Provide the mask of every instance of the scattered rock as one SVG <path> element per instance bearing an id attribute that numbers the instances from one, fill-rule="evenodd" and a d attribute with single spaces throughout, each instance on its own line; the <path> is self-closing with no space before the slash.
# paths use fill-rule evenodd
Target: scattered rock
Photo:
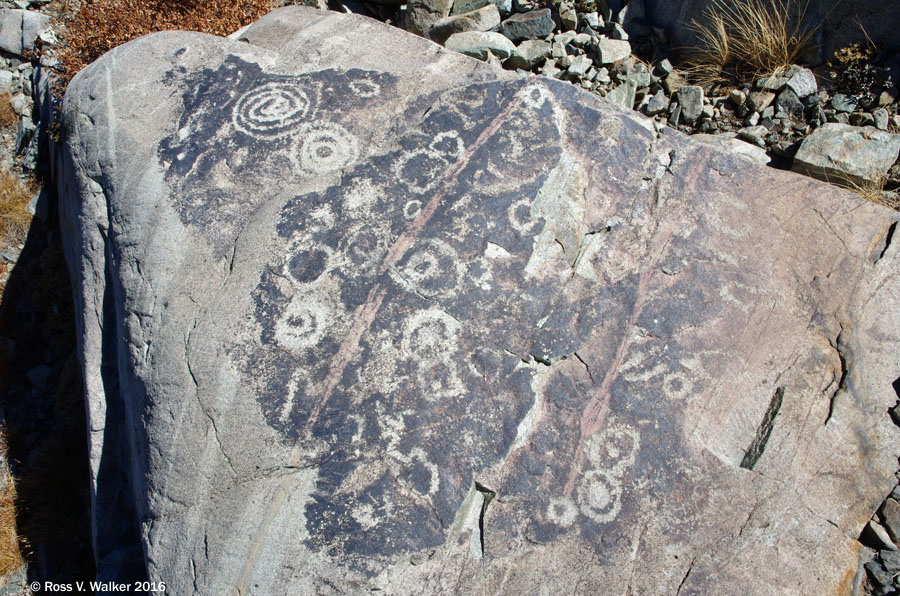
<path id="1" fill-rule="evenodd" d="M 890 115 L 889 115 L 888 111 L 883 108 L 877 108 L 872 111 L 872 115 L 875 127 L 880 130 L 886 131 L 888 128 Z"/>
<path id="2" fill-rule="evenodd" d="M 775 112 L 776 116 L 780 113 L 785 115 L 790 118 L 797 119 L 802 119 L 804 112 L 804 106 L 795 92 L 791 88 L 787 87 L 779 93 L 775 101 Z"/>
<path id="3" fill-rule="evenodd" d="M 409 0 L 407 4 L 406 19 L 406 26 L 407 30 L 417 35 L 425 36 L 433 24 L 442 19 L 448 16 L 453 5 L 453 0 Z"/>
<path id="4" fill-rule="evenodd" d="M 545 8 L 523 13 L 514 14 L 500 24 L 500 32 L 512 41 L 519 41 L 523 40 L 544 38 L 552 33 L 554 28 L 554 23 L 552 18 L 550 9 Z"/>
<path id="5" fill-rule="evenodd" d="M 792 170 L 835 183 L 870 184 L 883 177 L 900 155 L 900 135 L 893 135 L 868 126 L 863 128 L 834 123 L 826 123 L 815 130 L 803 141 L 795 157 Z"/>
<path id="6" fill-rule="evenodd" d="M 893 543 L 896 544 L 900 543 L 900 503 L 893 498 L 888 498 L 882 505 L 880 512 L 881 519 L 884 527 Z"/>
<path id="7" fill-rule="evenodd" d="M 35 42 L 41 34 L 49 30 L 50 24 L 50 17 L 44 14 L 27 10 L 13 9 L 0 9 L 0 49 L 20 57 L 26 52 L 34 49 Z"/>
<path id="8" fill-rule="evenodd" d="M 506 66 L 513 69 L 522 69 L 529 70 L 541 64 L 550 55 L 551 47 L 550 43 L 542 40 L 526 40 L 517 45 L 514 53 L 507 61 Z"/>
<path id="9" fill-rule="evenodd" d="M 515 45 L 507 38 L 499 33 L 493 32 L 464 32 L 451 35 L 444 45 L 449 49 L 473 57 L 486 60 L 490 53 L 502 60 L 511 57 L 515 52 Z"/>
<path id="10" fill-rule="evenodd" d="M 857 102 L 856 98 L 839 93 L 834 95 L 829 104 L 838 112 L 842 112 L 849 113 L 854 111 L 857 107 Z"/>
<path id="11" fill-rule="evenodd" d="M 818 88 L 815 76 L 812 71 L 806 68 L 802 68 L 787 81 L 786 86 L 799 98 L 804 98 L 816 94 Z"/>
<path id="12" fill-rule="evenodd" d="M 648 102 L 645 107 L 645 113 L 651 116 L 665 112 L 669 108 L 670 101 L 662 89 L 659 89 Z"/>
<path id="13" fill-rule="evenodd" d="M 739 137 L 759 147 L 763 148 L 766 146 L 765 139 L 769 131 L 765 126 L 757 125 L 755 126 L 749 126 L 741 129 L 738 133 Z"/>
<path id="14" fill-rule="evenodd" d="M 737 89 L 734 89 L 729 92 L 729 100 L 736 106 L 743 106 L 748 96 L 741 90 Z"/>
<path id="15" fill-rule="evenodd" d="M 685 85 L 680 87 L 676 93 L 678 102 L 682 109 L 681 116 L 689 124 L 693 124 L 702 113 L 704 94 L 702 86 L 689 86 Z"/>
<path id="16" fill-rule="evenodd" d="M 761 90 L 777 92 L 781 90 L 787 83 L 789 79 L 781 76 L 770 76 L 758 79 L 755 84 L 756 88 Z"/>
<path id="17" fill-rule="evenodd" d="M 636 97 L 636 88 L 631 82 L 622 84 L 615 88 L 606 95 L 606 99 L 616 104 L 628 109 L 633 109 Z"/>
<path id="18" fill-rule="evenodd" d="M 631 46 L 629 42 L 625 40 L 606 39 L 602 38 L 597 40 L 596 50 L 599 62 L 603 65 L 607 65 L 615 63 L 628 57 L 631 53 Z"/>
<path id="19" fill-rule="evenodd" d="M 485 6 L 470 12 L 446 17 L 437 21 L 429 28 L 427 37 L 442 44 L 454 33 L 473 31 L 485 32 L 499 25 L 501 20 L 499 11 L 495 5 L 490 3 Z"/>
<path id="20" fill-rule="evenodd" d="M 664 78 L 662 84 L 665 90 L 670 97 L 674 95 L 681 87 L 687 85 L 687 82 L 683 75 L 676 71 L 673 71 Z"/>
<path id="21" fill-rule="evenodd" d="M 865 112 L 855 112 L 849 115 L 849 120 L 851 125 L 861 127 L 868 126 L 872 126 L 876 123 L 873 115 L 869 113 Z"/>

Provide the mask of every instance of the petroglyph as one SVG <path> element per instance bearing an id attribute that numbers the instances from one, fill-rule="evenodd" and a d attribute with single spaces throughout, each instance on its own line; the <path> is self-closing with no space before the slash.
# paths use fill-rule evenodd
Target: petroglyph
<path id="1" fill-rule="evenodd" d="M 239 131 L 251 136 L 277 136 L 296 132 L 292 129 L 307 117 L 311 110 L 312 104 L 309 95 L 296 84 L 286 81 L 279 81 L 265 84 L 243 95 L 235 104 L 232 116 L 234 126 Z"/>

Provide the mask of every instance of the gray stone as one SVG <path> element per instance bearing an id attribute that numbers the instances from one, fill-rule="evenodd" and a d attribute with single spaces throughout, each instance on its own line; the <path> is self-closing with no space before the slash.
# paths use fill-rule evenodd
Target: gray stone
<path id="1" fill-rule="evenodd" d="M 875 127 L 881 130 L 887 130 L 888 128 L 890 115 L 889 115 L 888 111 L 883 108 L 877 108 L 872 111 L 873 120 Z"/>
<path id="2" fill-rule="evenodd" d="M 892 592 L 892 587 L 893 579 L 892 575 L 884 566 L 880 561 L 869 561 L 864 566 L 874 584 L 872 592 L 873 596 L 886 596 Z"/>
<path id="3" fill-rule="evenodd" d="M 676 102 L 670 102 L 668 124 L 673 127 L 677 128 L 679 126 L 680 122 L 682 107 Z"/>
<path id="4" fill-rule="evenodd" d="M 577 79 L 583 78 L 594 63 L 588 56 L 578 56 L 574 58 L 568 68 L 568 75 Z"/>
<path id="5" fill-rule="evenodd" d="M 730 91 L 728 96 L 730 101 L 736 106 L 743 106 L 748 96 L 741 90 L 739 89 L 734 89 Z"/>
<path id="6" fill-rule="evenodd" d="M 671 73 L 674 69 L 671 63 L 668 59 L 664 59 L 655 66 L 655 70 L 660 77 L 665 76 Z"/>
<path id="7" fill-rule="evenodd" d="M 607 34 L 609 38 L 613 40 L 624 41 L 629 41 L 629 34 L 621 24 L 617 23 L 610 23 L 608 29 Z"/>
<path id="8" fill-rule="evenodd" d="M 839 93 L 834 95 L 830 101 L 831 106 L 838 112 L 843 112 L 847 113 L 852 112 L 857 108 L 857 101 L 854 97 Z"/>
<path id="9" fill-rule="evenodd" d="M 23 56 L 25 52 L 33 50 L 36 39 L 50 28 L 50 16 L 28 10 L 12 9 L 0 9 L 0 49 L 18 56 Z"/>
<path id="10" fill-rule="evenodd" d="M 676 94 L 677 99 L 682 108 L 682 118 L 689 124 L 693 124 L 700 116 L 702 111 L 704 94 L 701 86 L 688 86 L 686 85 L 679 88 Z"/>
<path id="11" fill-rule="evenodd" d="M 645 106 L 645 113 L 649 115 L 654 115 L 665 112 L 668 109 L 670 101 L 661 88 L 652 97 Z"/>
<path id="12" fill-rule="evenodd" d="M 802 119 L 804 112 L 804 107 L 797 94 L 789 87 L 787 87 L 779 93 L 775 101 L 775 109 L 776 113 L 781 112 L 794 119 Z"/>
<path id="13" fill-rule="evenodd" d="M 894 543 L 883 526 L 873 519 L 869 521 L 865 528 L 865 532 L 864 536 L 868 544 L 872 544 L 875 548 L 888 550 L 897 551 L 898 547 Z"/>
<path id="14" fill-rule="evenodd" d="M 615 63 L 628 57 L 631 53 L 631 46 L 629 42 L 624 40 L 618 40 L 601 38 L 596 41 L 596 52 L 601 65 L 606 65 Z"/>
<path id="15" fill-rule="evenodd" d="M 855 112 L 851 114 L 850 113 L 849 118 L 850 124 L 854 126 L 873 126 L 875 123 L 875 119 L 873 115 L 867 112 Z"/>
<path id="16" fill-rule="evenodd" d="M 662 83 L 663 87 L 670 96 L 674 95 L 681 87 L 687 85 L 687 82 L 683 75 L 676 71 L 669 73 L 664 79 Z"/>
<path id="17" fill-rule="evenodd" d="M 815 76 L 811 70 L 803 68 L 791 77 L 786 84 L 788 89 L 792 90 L 798 98 L 804 98 L 816 94 L 818 89 Z"/>
<path id="18" fill-rule="evenodd" d="M 765 126 L 757 125 L 755 126 L 748 126 L 738 131 L 738 136 L 742 139 L 754 144 L 759 147 L 766 147 L 765 139 L 769 131 Z"/>
<path id="19" fill-rule="evenodd" d="M 893 498 L 888 498 L 882 505 L 880 512 L 882 523 L 892 541 L 896 544 L 900 541 L 900 503 Z"/>
<path id="20" fill-rule="evenodd" d="M 760 123 L 761 117 L 760 112 L 753 111 L 747 115 L 747 116 L 744 120 L 744 124 L 749 127 L 753 127 Z"/>
<path id="21" fill-rule="evenodd" d="M 425 36 L 432 25 L 438 21 L 448 16 L 453 5 L 453 0 L 408 0 L 407 5 L 405 23 L 406 29 L 416 35 Z"/>
<path id="22" fill-rule="evenodd" d="M 622 82 L 630 82 L 638 89 L 648 87 L 651 82 L 651 75 L 646 72 L 632 72 L 621 77 Z"/>
<path id="23" fill-rule="evenodd" d="M 10 99 L 10 105 L 15 113 L 18 115 L 22 115 L 25 111 L 28 104 L 28 101 L 26 97 L 23 93 L 20 92 L 13 95 Z"/>
<path id="24" fill-rule="evenodd" d="M 609 92 L 605 97 L 608 100 L 627 109 L 633 109 L 636 97 L 636 88 L 631 82 L 625 82 Z"/>
<path id="25" fill-rule="evenodd" d="M 589 27 L 595 31 L 601 28 L 605 27 L 605 24 L 600 16 L 597 12 L 589 12 L 581 15 L 582 21 L 587 27 Z"/>
<path id="26" fill-rule="evenodd" d="M 491 4 L 491 0 L 455 0 L 453 3 L 449 15 L 455 15 L 468 13 L 488 5 Z"/>
<path id="27" fill-rule="evenodd" d="M 874 182 L 883 177 L 900 155 L 900 135 L 894 135 L 869 127 L 858 127 L 835 123 L 826 123 L 818 128 L 808 137 L 804 139 L 795 157 L 793 170 L 837 183 L 865 184 Z"/>
<path id="28" fill-rule="evenodd" d="M 523 13 L 514 14 L 500 24 L 500 31 L 508 38 L 513 41 L 544 38 L 552 33 L 555 25 L 552 18 L 550 9 L 545 8 Z"/>
<path id="29" fill-rule="evenodd" d="M 66 140 L 51 151 L 63 243 L 72 279 L 88 420 L 94 540 L 99 576 L 118 577 L 131 556 L 150 581 L 164 581 L 170 594 L 392 594 L 621 594 L 728 594 L 840 594 L 858 569 L 861 527 L 894 484 L 900 432 L 890 420 L 900 329 L 900 244 L 885 242 L 893 212 L 827 184 L 761 166 L 669 130 L 567 83 L 495 69 L 365 17 L 292 7 L 270 13 L 236 40 L 170 31 L 131 41 L 84 69 L 68 87 L 62 114 Z"/>
<path id="30" fill-rule="evenodd" d="M 514 54 L 507 60 L 506 66 L 513 69 L 520 68 L 529 70 L 539 65 L 550 55 L 551 49 L 550 43 L 542 40 L 527 40 L 520 43 L 516 48 Z"/>
<path id="31" fill-rule="evenodd" d="M 884 567 L 892 576 L 900 573 L 900 551 L 894 550 L 879 550 L 879 556 Z"/>
<path id="32" fill-rule="evenodd" d="M 571 31 L 576 29 L 578 20 L 577 14 L 573 5 L 569 3 L 561 3 L 559 6 L 559 12 L 560 20 L 565 30 Z"/>
<path id="33" fill-rule="evenodd" d="M 551 58 L 546 60 L 544 64 L 540 70 L 540 74 L 546 77 L 559 79 L 561 76 L 563 71 L 557 65 L 556 60 Z"/>
<path id="34" fill-rule="evenodd" d="M 515 45 L 501 34 L 494 32 L 464 32 L 451 35 L 445 42 L 445 48 L 473 57 L 481 59 L 487 59 L 489 53 L 501 59 L 509 58 L 515 51 Z"/>
<path id="35" fill-rule="evenodd" d="M 764 110 L 770 106 L 775 99 L 776 95 L 774 93 L 766 91 L 755 91 L 749 93 L 747 99 L 747 104 L 750 109 L 761 113 Z"/>
<path id="36" fill-rule="evenodd" d="M 427 37 L 438 43 L 444 43 L 449 37 L 455 33 L 470 31 L 487 31 L 499 25 L 501 19 L 499 11 L 495 4 L 489 4 L 478 9 L 464 14 L 454 15 L 438 20 L 428 30 Z"/>
<path id="37" fill-rule="evenodd" d="M 0 70 L 0 94 L 11 94 L 13 90 L 13 72 L 6 70 Z"/>
<path id="38" fill-rule="evenodd" d="M 787 83 L 789 79 L 787 77 L 779 76 L 769 76 L 758 79 L 755 83 L 755 87 L 760 90 L 776 92 L 780 91 Z"/>

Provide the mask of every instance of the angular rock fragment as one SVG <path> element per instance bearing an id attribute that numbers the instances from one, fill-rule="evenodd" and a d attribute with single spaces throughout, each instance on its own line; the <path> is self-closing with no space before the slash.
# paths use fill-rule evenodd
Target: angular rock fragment
<path id="1" fill-rule="evenodd" d="M 19 9 L 0 9 L 0 49 L 20 57 L 28 51 L 34 50 L 35 41 L 43 34 L 50 29 L 50 19 L 47 15 L 32 11 Z"/>
<path id="2" fill-rule="evenodd" d="M 515 50 L 514 44 L 501 34 L 494 32 L 477 32 L 473 31 L 453 34 L 446 40 L 445 45 L 448 49 L 473 57 L 484 60 L 491 54 L 503 60 L 514 54 Z"/>
<path id="3" fill-rule="evenodd" d="M 803 141 L 794 159 L 793 170 L 838 184 L 853 184 L 862 185 L 872 183 L 883 177 L 900 155 L 900 136 L 877 130 L 873 127 L 859 127 L 835 123 L 826 123 L 815 130 Z"/>
<path id="4" fill-rule="evenodd" d="M 500 26 L 500 32 L 512 41 L 520 41 L 528 39 L 538 39 L 543 38 L 549 35 L 553 32 L 555 26 L 552 18 L 550 9 L 545 8 L 534 10 L 524 13 L 517 13 L 502 22 Z"/>
<path id="5" fill-rule="evenodd" d="M 157 34 L 123 45 L 74 77 L 63 105 L 64 142 L 53 153 L 64 244 L 74 283 L 90 433 L 94 528 L 99 572 L 105 579 L 123 573 L 122 557 L 134 557 L 173 594 L 273 593 L 496 594 L 849 594 L 861 557 L 856 537 L 894 485 L 900 435 L 886 411 L 896 403 L 896 347 L 900 341 L 900 256 L 890 212 L 844 191 L 786 172 L 768 170 L 616 108 L 566 83 L 496 69 L 368 19 L 293 7 L 268 14 L 235 41 L 181 32 Z"/>
<path id="6" fill-rule="evenodd" d="M 452 34 L 469 31 L 488 31 L 500 24 L 500 12 L 495 5 L 490 3 L 485 6 L 467 13 L 449 16 L 439 20 L 430 27 L 427 33 L 428 38 L 443 44 Z"/>
<path id="7" fill-rule="evenodd" d="M 818 88 L 815 76 L 812 71 L 806 68 L 802 68 L 797 72 L 787 81 L 786 86 L 800 98 L 804 98 L 813 95 L 817 92 Z"/>
<path id="8" fill-rule="evenodd" d="M 631 47 L 629 42 L 625 40 L 619 40 L 602 38 L 597 40 L 596 45 L 596 49 L 599 60 L 602 65 L 612 64 L 628 57 L 631 53 Z"/>
<path id="9" fill-rule="evenodd" d="M 453 5 L 453 0 L 408 0 L 405 23 L 408 31 L 417 35 L 425 36 L 433 24 L 442 19 L 448 16 Z"/>
<path id="10" fill-rule="evenodd" d="M 676 94 L 679 103 L 682 109 L 682 116 L 688 124 L 692 124 L 700 117 L 703 107 L 704 92 L 701 86 L 680 86 Z"/>
<path id="11" fill-rule="evenodd" d="M 543 40 L 526 40 L 517 45 L 514 53 L 507 61 L 506 66 L 513 69 L 519 68 L 528 70 L 540 64 L 550 55 L 551 49 L 551 45 L 547 42 Z"/>

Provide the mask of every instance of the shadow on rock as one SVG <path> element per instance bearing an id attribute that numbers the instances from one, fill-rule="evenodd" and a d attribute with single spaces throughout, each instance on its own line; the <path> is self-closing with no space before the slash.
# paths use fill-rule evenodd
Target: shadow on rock
<path id="1" fill-rule="evenodd" d="M 11 466 L 18 481 L 17 522 L 20 538 L 25 542 L 29 581 L 69 582 L 93 579 L 95 575 L 91 544 L 88 456 L 82 382 L 75 354 L 75 326 L 69 278 L 62 253 L 55 208 L 46 221 L 34 220 L 19 261 L 9 280 L 0 307 L 0 334 L 4 339 L 4 349 L 0 358 L 0 411 L 7 430 Z"/>

